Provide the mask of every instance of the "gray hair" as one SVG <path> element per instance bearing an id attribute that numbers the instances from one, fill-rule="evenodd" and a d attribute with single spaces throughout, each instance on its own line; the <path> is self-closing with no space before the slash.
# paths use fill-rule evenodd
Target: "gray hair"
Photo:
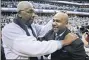
<path id="1" fill-rule="evenodd" d="M 17 12 L 21 11 L 19 10 L 25 10 L 23 9 L 29 8 L 33 9 L 33 6 L 30 2 L 26 1 L 22 1 L 18 3 L 17 8 Z"/>

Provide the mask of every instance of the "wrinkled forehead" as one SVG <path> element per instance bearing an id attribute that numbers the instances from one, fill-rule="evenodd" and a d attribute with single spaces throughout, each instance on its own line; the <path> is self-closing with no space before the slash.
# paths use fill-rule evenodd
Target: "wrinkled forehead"
<path id="1" fill-rule="evenodd" d="M 24 1 L 20 2 L 17 6 L 17 11 L 29 9 L 33 9 L 33 7 L 31 3 L 27 1 Z"/>

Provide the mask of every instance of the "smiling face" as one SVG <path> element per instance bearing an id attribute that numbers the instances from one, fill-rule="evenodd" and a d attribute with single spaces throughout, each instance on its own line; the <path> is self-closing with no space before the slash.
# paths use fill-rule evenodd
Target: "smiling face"
<path id="1" fill-rule="evenodd" d="M 54 32 L 58 32 L 60 30 L 64 29 L 66 26 L 68 22 L 68 15 L 66 13 L 58 12 L 53 18 L 53 24 L 52 24 Z"/>

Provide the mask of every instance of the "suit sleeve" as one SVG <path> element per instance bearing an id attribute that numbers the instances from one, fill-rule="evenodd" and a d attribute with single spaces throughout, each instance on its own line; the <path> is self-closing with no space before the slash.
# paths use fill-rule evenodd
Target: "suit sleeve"
<path id="1" fill-rule="evenodd" d="M 78 39 L 74 41 L 71 45 L 71 55 L 73 60 L 85 60 L 85 58 L 86 54 L 84 49 L 84 45 L 81 39 Z"/>
<path id="2" fill-rule="evenodd" d="M 55 52 L 56 50 L 61 48 L 62 46 L 61 42 L 60 41 L 58 45 L 58 41 L 52 41 L 54 40 L 48 41 L 41 41 L 43 42 L 37 41 L 38 40 L 34 37 L 32 36 L 28 36 L 22 32 L 24 31 L 16 27 L 11 27 L 13 28 L 9 27 L 10 28 L 5 27 L 2 32 L 2 39 L 5 45 L 9 47 L 8 48 L 12 50 L 13 52 L 13 50 L 17 52 L 18 52 L 18 56 L 19 54 L 23 56 L 25 56 L 23 55 L 30 57 L 28 56 L 33 57 L 49 54 Z"/>

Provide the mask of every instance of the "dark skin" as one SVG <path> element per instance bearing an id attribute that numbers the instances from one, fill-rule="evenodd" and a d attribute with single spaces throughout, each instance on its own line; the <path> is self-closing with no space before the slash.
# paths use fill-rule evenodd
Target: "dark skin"
<path id="1" fill-rule="evenodd" d="M 21 10 L 18 12 L 18 16 L 22 18 L 20 19 L 26 24 L 32 24 L 34 20 L 35 14 L 34 10 L 30 8 L 25 8 L 27 9 Z"/>
<path id="2" fill-rule="evenodd" d="M 53 17 L 53 23 L 52 23 L 52 26 L 55 33 L 57 33 L 60 30 L 60 31 L 64 31 L 67 26 L 68 23 L 68 15 L 66 13 L 62 13 L 62 12 L 58 13 Z M 70 38 L 73 39 L 71 37 L 74 37 L 75 38 L 75 36 L 78 36 L 75 34 L 74 33 L 70 33 L 65 36 L 65 39 L 67 39 L 67 38 L 70 35 Z M 64 47 L 67 42 L 67 41 L 64 43 Z M 70 34 L 71 34 L 71 35 Z M 74 35 L 75 35 L 75 36 Z M 68 39 L 69 40 L 69 39 Z M 74 40 L 75 40 L 75 39 Z M 64 40 L 63 40 L 64 41 Z"/>
<path id="3" fill-rule="evenodd" d="M 53 24 L 52 24 L 54 32 L 58 32 L 60 30 L 64 30 L 65 29 L 68 22 L 68 18 L 67 14 L 63 13 L 58 13 L 60 14 L 56 14 L 53 19 Z"/>

